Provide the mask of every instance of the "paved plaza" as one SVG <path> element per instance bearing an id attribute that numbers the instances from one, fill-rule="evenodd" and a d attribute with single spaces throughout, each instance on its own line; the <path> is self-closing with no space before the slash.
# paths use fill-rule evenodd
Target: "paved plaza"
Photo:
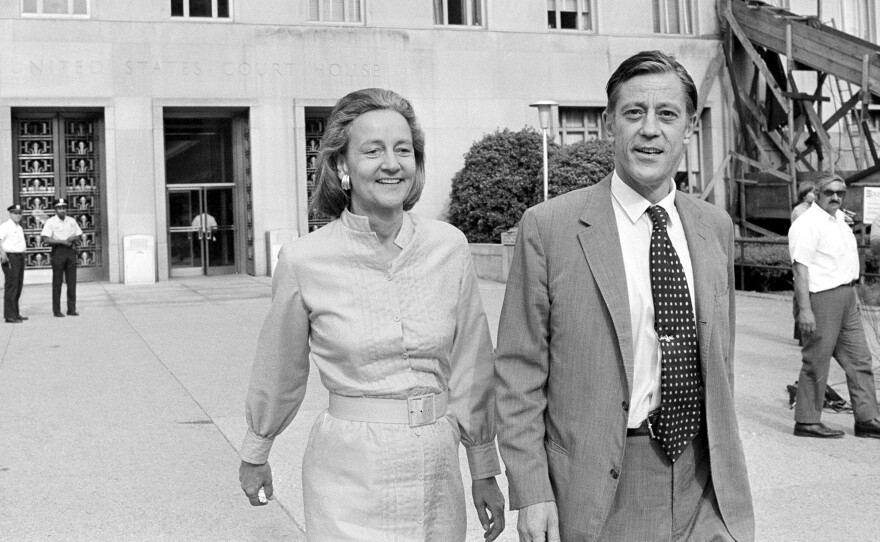
<path id="1" fill-rule="evenodd" d="M 0 540 L 19 541 L 189 541 L 304 540 L 300 464 L 310 425 L 328 399 L 314 370 L 300 415 L 277 441 L 272 456 L 277 500 L 262 508 L 251 508 L 239 487 L 237 450 L 246 428 L 242 408 L 257 336 L 270 301 L 270 279 L 238 276 L 173 280 L 143 287 L 93 282 L 79 285 L 78 317 L 52 318 L 50 285 L 25 286 L 21 308 L 30 321 L 0 328 Z M 876 541 L 880 536 L 880 440 L 853 438 L 851 414 L 825 413 L 823 421 L 847 432 L 845 439 L 828 441 L 796 438 L 784 386 L 796 380 L 801 358 L 792 337 L 791 301 L 787 296 L 738 295 L 736 397 L 755 503 L 759 541 Z M 481 287 L 494 335 L 505 285 L 483 281 Z M 503 541 L 516 541 L 516 514 L 508 513 Z M 846 397 L 843 373 L 835 364 L 829 381 Z M 483 540 L 470 504 L 469 541 Z"/>

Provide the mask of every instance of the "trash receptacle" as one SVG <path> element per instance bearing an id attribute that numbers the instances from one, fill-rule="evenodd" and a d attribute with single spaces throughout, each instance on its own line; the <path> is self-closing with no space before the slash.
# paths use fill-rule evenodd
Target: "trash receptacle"
<path id="1" fill-rule="evenodd" d="M 124 261 L 124 284 L 147 284 L 156 282 L 155 241 L 153 235 L 130 235 L 123 238 Z"/>
<path id="2" fill-rule="evenodd" d="M 266 232 L 266 236 L 268 257 L 268 272 L 269 276 L 273 276 L 275 267 L 278 260 L 278 255 L 281 248 L 285 243 L 291 242 L 298 237 L 298 233 L 294 230 L 271 230 Z"/>

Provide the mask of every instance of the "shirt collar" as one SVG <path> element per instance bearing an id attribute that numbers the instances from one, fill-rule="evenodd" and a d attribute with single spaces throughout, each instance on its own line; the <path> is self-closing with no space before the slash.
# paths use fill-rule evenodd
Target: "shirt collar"
<path id="1" fill-rule="evenodd" d="M 370 226 L 368 217 L 351 213 L 348 208 L 345 208 L 340 216 L 340 220 L 343 225 L 351 230 L 363 233 L 373 233 Z M 403 248 L 411 241 L 414 235 L 415 226 L 408 212 L 403 212 L 402 225 L 394 242 L 398 247 Z"/>
<path id="2" fill-rule="evenodd" d="M 845 224 L 845 218 L 844 213 L 838 209 L 833 216 L 824 210 L 817 204 L 814 201 L 810 206 L 808 210 L 817 213 L 821 216 L 826 220 L 836 222 L 840 222 Z"/>
<path id="3" fill-rule="evenodd" d="M 615 170 L 612 175 L 611 186 L 612 195 L 624 211 L 632 223 L 635 223 L 646 211 L 652 204 L 640 194 L 624 183 Z M 675 212 L 674 200 L 676 191 L 674 181 L 670 178 L 670 193 L 657 203 L 666 210 L 671 225 L 676 223 L 678 216 Z"/>

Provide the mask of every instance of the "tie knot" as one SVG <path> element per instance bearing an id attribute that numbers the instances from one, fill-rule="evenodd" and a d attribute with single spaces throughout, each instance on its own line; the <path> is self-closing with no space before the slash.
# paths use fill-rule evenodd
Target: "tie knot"
<path id="1" fill-rule="evenodd" d="M 658 205 L 652 205 L 647 210 L 655 228 L 659 227 L 666 228 L 668 221 L 668 215 L 666 211 L 662 206 Z"/>

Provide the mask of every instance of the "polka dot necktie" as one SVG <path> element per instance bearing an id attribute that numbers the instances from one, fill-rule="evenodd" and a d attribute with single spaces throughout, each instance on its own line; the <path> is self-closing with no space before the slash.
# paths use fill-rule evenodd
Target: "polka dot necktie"
<path id="1" fill-rule="evenodd" d="M 661 347 L 661 403 L 659 421 L 655 431 L 669 459 L 674 463 L 698 433 L 701 422 L 702 377 L 698 360 L 698 347 L 696 330 L 687 280 L 681 263 L 667 233 L 668 214 L 662 207 L 655 205 L 647 209 L 653 224 L 650 251 L 650 266 L 652 293 L 655 312 L 654 325 Z"/>

